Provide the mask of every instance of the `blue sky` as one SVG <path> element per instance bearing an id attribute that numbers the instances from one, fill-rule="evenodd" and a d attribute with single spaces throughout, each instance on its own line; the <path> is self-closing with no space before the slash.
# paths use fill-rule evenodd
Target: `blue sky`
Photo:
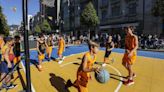
<path id="1" fill-rule="evenodd" d="M 7 22 L 9 25 L 14 24 L 20 24 L 22 20 L 22 0 L 0 0 L 0 5 L 2 6 L 4 15 L 6 16 L 7 20 Z M 28 7 L 29 5 L 28 10 L 28 14 L 31 15 L 35 15 L 39 10 L 39 0 L 28 0 Z M 16 12 L 13 11 L 13 8 L 16 7 Z"/>

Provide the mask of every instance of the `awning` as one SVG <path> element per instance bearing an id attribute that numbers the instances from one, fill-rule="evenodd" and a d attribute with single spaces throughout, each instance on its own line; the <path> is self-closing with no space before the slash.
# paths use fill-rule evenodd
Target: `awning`
<path id="1" fill-rule="evenodd" d="M 123 24 L 111 25 L 100 26 L 100 29 L 104 29 L 115 28 L 121 28 L 131 26 L 139 26 L 139 23 L 127 23 Z"/>

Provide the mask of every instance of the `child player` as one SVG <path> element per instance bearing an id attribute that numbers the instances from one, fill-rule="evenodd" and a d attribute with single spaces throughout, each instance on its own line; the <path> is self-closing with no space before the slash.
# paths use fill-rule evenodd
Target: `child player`
<path id="1" fill-rule="evenodd" d="M 78 92 L 88 92 L 88 90 L 87 86 L 88 82 L 91 78 L 90 72 L 98 72 L 99 70 L 100 69 L 96 67 L 95 69 L 93 66 L 94 62 L 95 62 L 97 57 L 96 56 L 97 52 L 98 54 L 99 48 L 98 50 L 99 46 L 97 43 L 90 41 L 88 45 L 89 47 L 89 52 L 86 52 L 84 55 L 81 63 L 80 66 L 77 71 L 77 77 L 76 81 L 72 84 L 73 83 L 69 80 L 67 81 L 66 88 L 71 87 L 69 86 L 73 86 L 77 88 Z"/>
<path id="2" fill-rule="evenodd" d="M 59 58 L 59 62 L 57 63 L 61 64 L 63 61 L 64 60 L 63 53 L 65 50 L 65 42 L 62 36 L 60 34 L 58 44 L 58 53 L 57 53 Z"/>
<path id="3" fill-rule="evenodd" d="M 106 47 L 104 59 L 104 64 L 101 66 L 106 66 L 107 60 L 108 60 L 113 48 L 114 48 L 114 44 L 112 40 L 112 36 L 109 36 L 107 42 L 106 43 Z M 114 61 L 114 59 L 111 60 Z"/>
<path id="4" fill-rule="evenodd" d="M 37 42 L 37 47 L 38 55 L 39 65 L 37 66 L 39 71 L 42 71 L 42 61 L 44 60 L 45 56 L 45 51 L 47 46 L 44 35 L 42 33 L 39 37 L 39 38 Z"/>
<path id="5" fill-rule="evenodd" d="M 133 27 L 129 27 L 125 28 L 126 33 L 125 42 L 125 52 L 124 56 L 122 60 L 123 62 L 122 61 L 123 66 L 127 69 L 129 74 L 127 79 L 129 80 L 123 82 L 124 84 L 128 86 L 134 84 L 133 77 L 134 77 L 136 76 L 132 69 L 132 66 L 136 60 L 137 55 L 138 41 L 138 37 L 134 34 L 133 33 L 134 30 Z"/>
<path id="6" fill-rule="evenodd" d="M 53 48 L 53 35 L 51 33 L 47 39 L 47 45 L 48 45 L 46 49 L 46 52 L 48 57 L 48 61 L 50 61 Z"/>

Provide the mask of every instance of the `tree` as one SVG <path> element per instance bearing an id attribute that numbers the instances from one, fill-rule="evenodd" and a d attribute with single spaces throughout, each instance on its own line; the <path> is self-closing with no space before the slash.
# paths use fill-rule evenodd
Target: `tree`
<path id="1" fill-rule="evenodd" d="M 40 29 L 39 25 L 36 25 L 34 29 L 34 30 L 36 34 L 40 34 L 41 33 L 41 29 Z"/>
<path id="2" fill-rule="evenodd" d="M 0 5 L 0 34 L 4 34 L 6 36 L 10 35 L 9 34 L 9 25 L 8 27 L 6 19 L 3 13 L 2 12 L 2 7 Z"/>
<path id="3" fill-rule="evenodd" d="M 87 27 L 89 32 L 89 39 L 90 37 L 90 29 L 97 26 L 100 22 L 95 9 L 91 1 L 86 5 L 86 6 L 82 12 L 80 19 L 81 24 Z"/>
<path id="4" fill-rule="evenodd" d="M 45 33 L 50 32 L 51 32 L 51 28 L 50 25 L 47 20 L 44 20 L 43 23 L 41 23 L 40 27 L 42 32 L 47 32 Z"/>
<path id="5" fill-rule="evenodd" d="M 162 18 L 162 22 L 164 25 L 164 0 L 156 0 L 154 5 L 152 9 L 152 15 L 154 15 L 156 17 L 161 17 Z M 164 28 L 163 30 L 163 35 L 164 33 Z"/>

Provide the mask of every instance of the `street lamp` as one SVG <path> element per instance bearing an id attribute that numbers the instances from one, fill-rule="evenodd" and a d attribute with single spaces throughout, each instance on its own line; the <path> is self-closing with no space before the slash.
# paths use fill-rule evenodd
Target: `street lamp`
<path id="1" fill-rule="evenodd" d="M 28 16 L 27 18 L 28 10 L 28 5 L 27 0 L 23 0 L 22 2 L 22 6 L 23 18 L 23 22 L 24 36 L 24 41 L 25 55 L 25 61 L 26 75 L 26 81 L 27 85 L 26 88 L 26 92 L 31 92 L 31 84 L 30 71 L 30 67 L 29 52 L 29 48 L 28 33 Z"/>

